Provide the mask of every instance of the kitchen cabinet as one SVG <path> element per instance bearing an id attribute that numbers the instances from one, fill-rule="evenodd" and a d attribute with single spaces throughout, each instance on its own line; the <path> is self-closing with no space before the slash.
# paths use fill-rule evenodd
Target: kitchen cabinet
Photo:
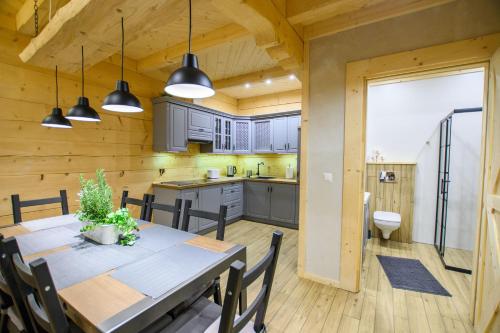
<path id="1" fill-rule="evenodd" d="M 236 183 L 231 183 L 222 187 L 222 192 L 223 196 L 222 200 L 223 204 L 227 206 L 227 220 L 233 220 L 242 216 L 243 214 L 243 208 L 244 204 L 243 197 L 244 199 L 243 192 L 243 184 L 240 182 L 234 182 Z"/>
<path id="2" fill-rule="evenodd" d="M 233 135 L 233 128 L 232 119 L 230 118 L 217 115 L 214 115 L 213 120 L 214 121 L 213 128 L 213 140 L 212 144 L 206 144 L 200 146 L 200 151 L 208 153 L 232 153 Z"/>
<path id="3" fill-rule="evenodd" d="M 183 205 L 181 213 L 180 229 L 182 227 L 182 223 L 183 223 L 182 219 L 184 210 L 184 200 L 191 200 L 192 202 L 191 208 L 194 209 L 199 209 L 199 193 L 197 188 L 193 189 L 191 189 L 181 190 L 178 196 L 179 197 L 183 200 Z M 199 218 L 197 217 L 190 217 L 189 226 L 188 231 L 194 233 L 195 233 L 199 231 Z"/>
<path id="4" fill-rule="evenodd" d="M 273 152 L 273 119 L 260 119 L 258 120 L 252 120 L 252 126 L 253 130 L 252 131 L 253 142 L 252 149 L 254 153 L 268 153 Z"/>
<path id="5" fill-rule="evenodd" d="M 264 182 L 247 182 L 245 185 L 245 202 L 246 204 L 245 215 L 252 217 L 263 219 L 269 219 L 270 207 L 270 193 L 269 184 Z"/>
<path id="6" fill-rule="evenodd" d="M 188 108 L 188 139 L 195 141 L 212 141 L 213 130 L 213 114 L 205 111 Z"/>
<path id="7" fill-rule="evenodd" d="M 162 152 L 176 152 L 187 151 L 188 139 L 188 108 L 184 106 L 166 102 L 154 103 L 153 124 L 153 147 L 155 151 Z"/>
<path id="8" fill-rule="evenodd" d="M 251 136 L 251 120 L 244 120 L 234 119 L 233 122 L 234 134 L 233 153 L 240 154 L 248 154 L 252 152 L 251 145 L 252 145 Z"/>
<path id="9" fill-rule="evenodd" d="M 300 116 L 289 116 L 285 117 L 281 117 L 273 119 L 273 151 L 277 153 L 294 153 L 298 151 L 298 129 L 300 125 Z"/>
<path id="10" fill-rule="evenodd" d="M 205 211 L 217 213 L 219 212 L 220 206 L 222 203 L 222 195 L 221 186 L 207 186 L 205 187 L 201 187 L 197 189 L 199 194 L 198 205 L 198 209 Z M 217 225 L 217 221 L 208 220 L 208 219 L 199 218 L 198 225 L 198 232 L 203 230 Z"/>
<path id="11" fill-rule="evenodd" d="M 275 183 L 270 185 L 270 193 L 271 191 L 270 200 L 270 212 L 269 216 L 270 220 L 288 223 L 295 223 L 296 211 L 296 185 L 284 184 L 279 184 Z"/>
<path id="12" fill-rule="evenodd" d="M 297 227 L 297 207 L 298 203 L 297 196 L 297 185 L 293 184 L 282 184 L 269 182 L 256 182 L 248 181 L 245 185 L 245 218 L 252 219 L 262 222 L 292 227 Z"/>

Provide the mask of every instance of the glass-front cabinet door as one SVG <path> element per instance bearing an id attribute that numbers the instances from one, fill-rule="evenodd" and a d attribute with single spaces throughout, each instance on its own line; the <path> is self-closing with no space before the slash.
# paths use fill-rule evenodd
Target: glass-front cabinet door
<path id="1" fill-rule="evenodd" d="M 224 118 L 219 116 L 215 116 L 214 119 L 214 129 L 213 148 L 213 152 L 216 153 L 220 153 L 224 152 L 224 140 L 225 140 L 223 132 L 223 127 L 224 125 L 223 120 Z"/>
<path id="2" fill-rule="evenodd" d="M 224 134 L 224 144 L 223 151 L 226 153 L 231 153 L 233 149 L 233 133 L 232 119 L 228 118 L 224 118 L 223 122 L 224 124 L 223 128 Z"/>

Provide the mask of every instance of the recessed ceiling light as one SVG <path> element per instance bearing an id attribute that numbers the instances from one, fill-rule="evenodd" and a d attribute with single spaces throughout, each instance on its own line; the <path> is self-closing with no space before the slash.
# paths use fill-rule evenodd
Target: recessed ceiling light
<path id="1" fill-rule="evenodd" d="M 296 78 L 297 77 L 293 74 L 290 74 L 289 76 L 289 80 L 295 80 Z"/>
<path id="2" fill-rule="evenodd" d="M 251 87 L 250 83 L 245 83 L 244 87 L 248 89 L 249 88 Z"/>
<path id="3" fill-rule="evenodd" d="M 272 80 L 270 79 L 266 79 L 265 82 L 268 86 L 269 85 L 272 83 Z"/>

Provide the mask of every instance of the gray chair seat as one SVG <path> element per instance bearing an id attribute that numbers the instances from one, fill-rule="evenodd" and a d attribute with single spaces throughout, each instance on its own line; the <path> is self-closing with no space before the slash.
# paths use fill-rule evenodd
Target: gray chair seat
<path id="1" fill-rule="evenodd" d="M 217 333 L 218 331 L 220 318 L 222 311 L 222 307 L 212 302 L 205 297 L 201 297 L 160 332 L 163 333 Z M 253 329 L 253 323 L 251 320 L 241 332 L 244 333 L 256 333 Z"/>

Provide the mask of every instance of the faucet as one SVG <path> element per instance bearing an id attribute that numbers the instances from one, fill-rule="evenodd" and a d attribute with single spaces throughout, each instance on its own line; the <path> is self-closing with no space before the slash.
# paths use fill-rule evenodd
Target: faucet
<path id="1" fill-rule="evenodd" d="M 259 176 L 260 174 L 260 165 L 264 165 L 264 162 L 261 162 L 257 164 L 257 171 L 256 175 Z"/>

